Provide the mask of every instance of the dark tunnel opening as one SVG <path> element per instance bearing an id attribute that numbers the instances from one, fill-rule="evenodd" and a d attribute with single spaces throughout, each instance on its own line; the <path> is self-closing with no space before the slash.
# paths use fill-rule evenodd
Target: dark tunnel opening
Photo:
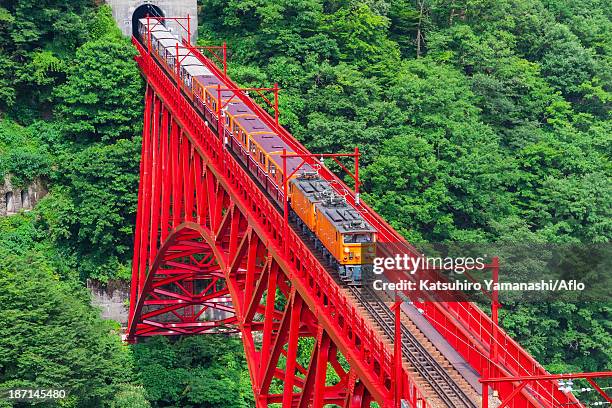
<path id="1" fill-rule="evenodd" d="M 154 5 L 150 4 L 144 4 L 146 5 L 139 6 L 134 12 L 132 16 L 132 35 L 139 39 L 138 24 L 138 20 L 147 16 L 152 17 L 164 17 L 162 10 L 158 7 Z"/>

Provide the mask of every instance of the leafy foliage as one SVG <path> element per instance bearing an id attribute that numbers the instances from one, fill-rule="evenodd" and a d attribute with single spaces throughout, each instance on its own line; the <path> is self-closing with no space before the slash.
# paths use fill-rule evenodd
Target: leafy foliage
<path id="1" fill-rule="evenodd" d="M 609 242 L 612 237 L 610 193 L 610 107 L 612 84 L 610 75 L 612 14 L 608 3 L 595 0 L 586 4 L 571 0 L 469 0 L 306 1 L 266 1 L 202 0 L 200 38 L 203 43 L 228 41 L 232 49 L 230 74 L 247 86 L 279 82 L 281 89 L 281 122 L 314 152 L 340 152 L 360 146 L 365 200 L 411 241 Z M 561 304 L 562 314 L 552 307 L 508 304 L 512 312 L 503 322 L 543 362 L 558 370 L 563 360 L 574 367 L 606 369 L 605 340 L 600 348 L 582 341 L 578 348 L 570 346 L 571 339 L 609 334 L 609 309 L 582 305 Z M 588 320 L 573 319 L 577 311 L 591 316 Z M 555 325 L 540 324 L 550 319 Z"/>
<path id="2" fill-rule="evenodd" d="M 47 258 L 47 254 L 34 250 L 16 254 L 9 251 L 4 242 L 0 247 L 0 301 L 3 305 L 3 311 L 0 315 L 0 384 L 2 388 L 17 388 L 66 389 L 73 407 L 102 406 L 104 401 L 111 401 L 120 384 L 132 380 L 131 358 L 122 345 L 112 324 L 99 320 L 98 311 L 87 304 L 89 299 L 85 289 L 70 282 L 58 280 L 57 272 Z"/>
<path id="3" fill-rule="evenodd" d="M 52 190 L 50 201 L 58 200 L 45 205 L 57 207 L 42 221 L 49 223 L 59 244 L 72 249 L 82 261 L 79 267 L 83 277 L 92 277 L 104 281 L 110 278 L 129 279 L 129 272 L 125 266 L 125 260 L 130 258 L 138 190 L 138 167 L 140 151 L 138 138 L 134 140 L 122 139 L 112 144 L 97 143 L 77 152 L 70 154 L 71 159 L 64 162 L 59 172 L 55 174 L 56 180 L 63 186 Z"/>
<path id="4" fill-rule="evenodd" d="M 133 347 L 136 365 L 140 373 L 145 389 L 145 394 L 153 407 L 183 406 L 188 407 L 252 407 L 254 403 L 248 373 L 240 339 L 220 336 L 206 336 L 184 337 L 176 341 L 171 341 L 164 337 L 151 338 L 148 342 L 138 344 Z"/>
<path id="5" fill-rule="evenodd" d="M 11 120 L 5 119 L 0 124 L 0 180 L 3 180 L 6 175 L 10 175 L 12 184 L 18 187 L 23 187 L 36 178 L 48 176 L 50 172 L 51 160 L 50 156 L 47 150 L 33 141 L 30 132 Z"/>
<path id="6" fill-rule="evenodd" d="M 126 136 L 132 136 L 137 132 L 140 114 L 142 110 L 142 87 L 136 65 L 132 58 L 135 52 L 126 39 L 119 38 L 114 35 L 109 35 L 85 44 L 76 51 L 76 63 L 68 70 L 66 83 L 56 88 L 55 94 L 61 101 L 58 112 L 64 121 L 66 131 L 72 135 L 78 136 L 80 142 L 89 137 L 94 141 L 113 141 Z"/>

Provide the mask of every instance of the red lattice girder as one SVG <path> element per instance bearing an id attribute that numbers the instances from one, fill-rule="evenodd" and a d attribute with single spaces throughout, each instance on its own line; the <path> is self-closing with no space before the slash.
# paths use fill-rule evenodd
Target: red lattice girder
<path id="1" fill-rule="evenodd" d="M 405 369 L 399 379 L 393 377 L 393 353 L 292 229 L 283 235 L 283 217 L 184 97 L 138 42 L 133 41 L 141 53 L 137 60 L 147 81 L 139 194 L 135 239 L 128 334 L 130 341 L 140 336 L 192 334 L 239 331 L 242 339 L 256 400 L 260 408 L 276 402 L 288 407 L 321 407 L 328 403 L 347 407 L 368 407 L 374 400 L 382 407 L 393 407 L 394 384 L 401 383 L 402 397 L 413 407 L 427 408 L 423 394 Z M 492 336 L 491 320 L 473 304 L 445 304 L 428 302 L 421 305 L 426 317 L 471 365 L 481 372 L 488 367 L 491 375 L 544 371 L 540 366 L 502 331 Z M 516 407 L 538 406 L 533 395 L 544 396 L 558 404 L 575 401 L 550 387 L 535 385 L 515 396 Z M 363 216 L 376 227 L 382 242 L 400 242 L 401 238 L 374 212 L 364 204 L 358 207 Z M 499 345 L 498 361 L 491 363 L 486 356 L 494 341 Z M 298 152 L 306 151 L 282 129 L 278 133 Z M 496 386 L 502 395 L 511 393 L 511 386 Z M 222 75 L 207 60 L 201 59 L 215 74 Z M 354 204 L 354 197 L 349 190 L 346 198 Z M 254 111 L 263 115 L 261 109 L 248 103 Z M 228 86 L 236 87 L 228 78 L 223 78 Z"/>
<path id="2" fill-rule="evenodd" d="M 135 252 L 133 292 L 128 337 L 195 334 L 240 331 L 258 407 L 280 402 L 283 406 L 321 406 L 325 404 L 364 407 L 376 399 L 383 407 L 391 404 L 390 358 L 385 348 L 353 307 L 341 297 L 340 290 L 329 277 L 322 278 L 314 267 L 307 269 L 301 263 L 313 255 L 294 256 L 290 262 L 283 261 L 279 234 L 282 218 L 241 167 L 225 167 L 224 171 L 242 175 L 232 183 L 218 177 L 220 173 L 207 156 L 202 155 L 184 128 L 149 85 L 146 96 L 145 129 L 143 133 L 143 158 Z M 224 313 L 221 319 L 205 318 L 210 310 Z M 310 338 L 308 348 L 303 342 Z"/>

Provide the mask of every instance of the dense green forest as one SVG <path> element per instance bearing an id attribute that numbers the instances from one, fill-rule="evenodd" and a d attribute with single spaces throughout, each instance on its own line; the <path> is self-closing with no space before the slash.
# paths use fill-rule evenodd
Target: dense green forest
<path id="1" fill-rule="evenodd" d="M 612 191 L 610 158 L 612 133 L 612 4 L 603 0 L 302 0 L 200 0 L 200 44 L 229 43 L 229 74 L 244 85 L 281 84 L 281 123 L 314 152 L 340 152 L 359 146 L 363 153 L 364 199 L 412 242 L 466 242 L 607 243 L 612 237 Z M 100 320 L 98 311 L 90 306 L 84 280 L 128 279 L 137 193 L 143 87 L 129 40 L 121 37 L 108 8 L 91 0 L 57 1 L 10 0 L 0 3 L 0 175 L 23 187 L 38 177 L 46 183 L 50 193 L 30 212 L 0 219 L 0 388 L 64 386 L 72 391 L 62 407 L 232 407 L 253 406 L 248 377 L 239 339 L 220 337 L 187 338 L 174 342 L 162 338 L 134 346 L 121 345 L 117 325 Z M 502 316 L 503 326 L 547 368 L 556 371 L 612 370 L 611 304 L 556 304 L 506 304 Z"/>

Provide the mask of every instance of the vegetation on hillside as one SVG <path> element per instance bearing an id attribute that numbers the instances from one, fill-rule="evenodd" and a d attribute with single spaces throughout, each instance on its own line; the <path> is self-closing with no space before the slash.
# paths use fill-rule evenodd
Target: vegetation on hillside
<path id="1" fill-rule="evenodd" d="M 612 7 L 605 1 L 576 2 L 571 0 L 459 0 L 283 1 L 204 0 L 200 15 L 200 44 L 229 42 L 231 75 L 245 85 L 279 83 L 281 87 L 281 122 L 314 152 L 347 152 L 357 145 L 363 151 L 364 199 L 411 242 L 492 242 L 523 243 L 609 242 L 612 237 L 612 192 L 610 156 L 612 137 Z M 502 317 L 504 327 L 540 361 L 557 371 L 611 369 L 610 304 L 575 305 L 558 302 L 551 304 L 506 304 Z"/>
<path id="2" fill-rule="evenodd" d="M 612 193 L 610 157 L 612 130 L 612 5 L 604 0 L 544 0 L 200 0 L 200 44 L 229 43 L 230 75 L 242 84 L 259 86 L 280 82 L 281 122 L 314 152 L 345 152 L 357 145 L 362 149 L 364 199 L 412 242 L 609 242 L 612 236 Z M 70 387 L 72 397 L 61 406 L 90 407 L 253 406 L 245 363 L 237 339 L 202 337 L 170 341 L 162 338 L 130 348 L 119 345 L 115 326 L 100 321 L 82 286 L 84 279 L 127 279 L 137 196 L 143 85 L 128 40 L 121 37 L 107 6 L 98 6 L 92 0 L 56 1 L 8 0 L 0 5 L 0 176 L 9 175 L 19 187 L 42 177 L 50 191 L 33 212 L 0 220 L 0 322 L 0 389 L 11 386 Z M 504 304 L 503 326 L 551 370 L 563 371 L 611 370 L 610 304 L 577 305 L 559 302 L 547 305 Z"/>

